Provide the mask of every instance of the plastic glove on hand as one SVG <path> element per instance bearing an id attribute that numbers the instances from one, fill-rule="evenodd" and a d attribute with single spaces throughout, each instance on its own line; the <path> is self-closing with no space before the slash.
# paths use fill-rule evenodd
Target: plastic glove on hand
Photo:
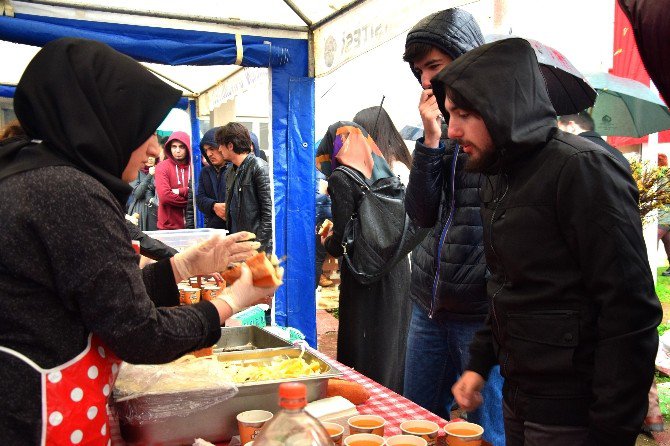
<path id="1" fill-rule="evenodd" d="M 255 238 L 254 234 L 247 232 L 239 232 L 228 236 L 216 235 L 201 244 L 193 246 L 173 256 L 173 264 L 182 279 L 198 275 L 204 275 L 223 270 L 231 263 L 242 261 L 253 255 L 260 246 L 259 242 L 249 241 Z"/>
<path id="2" fill-rule="evenodd" d="M 279 286 L 277 285 L 270 287 L 259 287 L 253 285 L 253 277 L 250 269 L 245 263 L 240 266 L 241 274 L 239 278 L 231 286 L 226 288 L 220 298 L 224 300 L 231 308 L 234 314 L 253 305 L 260 304 L 270 304 L 274 293 Z"/>
<path id="3" fill-rule="evenodd" d="M 279 266 L 279 259 L 274 255 L 267 256 L 264 252 L 260 252 L 246 259 L 244 263 L 251 269 L 253 281 L 253 285 L 260 287 L 269 287 L 278 286 L 282 284 L 284 269 Z M 222 277 L 228 285 L 232 285 L 241 276 L 241 264 L 233 264 L 228 269 L 221 273 Z"/>

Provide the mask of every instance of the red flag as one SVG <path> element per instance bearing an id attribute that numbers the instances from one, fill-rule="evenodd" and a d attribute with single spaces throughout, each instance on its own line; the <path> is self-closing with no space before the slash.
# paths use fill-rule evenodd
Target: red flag
<path id="1" fill-rule="evenodd" d="M 619 76 L 636 80 L 648 86 L 650 81 L 650 78 L 645 69 L 640 57 L 630 23 L 619 4 L 615 0 L 614 40 L 614 47 L 613 67 L 609 73 Z M 608 142 L 615 147 L 649 142 L 647 135 L 639 138 L 620 136 L 607 136 Z"/>
<path id="2" fill-rule="evenodd" d="M 641 59 L 634 36 L 632 28 L 629 20 L 617 2 L 615 0 L 614 41 L 614 48 L 613 67 L 610 71 L 611 74 L 635 80 L 640 82 L 648 86 L 650 85 L 650 78 Z M 644 136 L 639 138 L 619 136 L 607 136 L 608 142 L 613 146 L 617 147 L 648 142 L 648 136 Z M 658 133 L 659 142 L 670 142 L 670 130 Z"/>

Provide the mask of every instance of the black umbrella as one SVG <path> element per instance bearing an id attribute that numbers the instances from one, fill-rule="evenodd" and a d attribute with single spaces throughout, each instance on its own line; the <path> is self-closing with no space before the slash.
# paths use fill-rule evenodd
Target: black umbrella
<path id="1" fill-rule="evenodd" d="M 535 40 L 523 38 L 529 42 L 535 51 L 548 93 L 557 115 L 576 114 L 590 107 L 594 104 L 597 94 L 595 90 L 589 85 L 585 78 L 572 64 L 569 60 L 558 51 Z M 509 35 L 490 35 L 486 37 L 486 42 L 491 42 L 514 37 Z"/>

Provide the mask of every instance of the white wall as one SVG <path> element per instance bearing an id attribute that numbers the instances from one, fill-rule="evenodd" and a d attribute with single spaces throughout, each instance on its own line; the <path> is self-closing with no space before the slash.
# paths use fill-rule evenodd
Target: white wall
<path id="1" fill-rule="evenodd" d="M 401 35 L 381 46 L 346 64 L 330 75 L 316 79 L 315 96 L 316 107 L 315 120 L 315 140 L 322 138 L 329 125 L 339 120 L 351 120 L 358 111 L 367 107 L 379 105 L 385 95 L 384 106 L 400 130 L 405 124 L 414 125 L 421 122 L 417 110 L 418 100 L 421 90 L 420 85 L 409 69 L 408 64 L 401 60 L 404 49 L 405 35 Z"/>

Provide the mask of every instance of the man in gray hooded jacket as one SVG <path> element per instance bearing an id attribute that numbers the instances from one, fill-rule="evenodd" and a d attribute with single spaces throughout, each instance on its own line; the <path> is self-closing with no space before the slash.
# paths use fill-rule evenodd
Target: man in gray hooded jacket
<path id="1" fill-rule="evenodd" d="M 442 69 L 464 53 L 484 43 L 481 32 L 473 16 L 464 10 L 452 8 L 429 15 L 417 23 L 407 34 L 404 58 L 423 87 L 419 108 L 426 136 L 417 141 L 414 153 L 427 156 L 438 161 L 438 168 L 445 171 L 444 181 L 431 192 L 440 203 L 439 211 L 425 212 L 420 206 L 423 197 L 417 197 L 412 185 L 427 174 L 424 163 L 413 162 L 405 204 L 408 213 L 421 227 L 433 227 L 432 231 L 413 252 L 410 291 L 413 307 L 407 345 L 404 396 L 448 420 L 454 401 L 450 388 L 464 371 L 469 359 L 468 347 L 475 333 L 483 326 L 488 310 L 485 275 L 486 269 L 482 241 L 482 224 L 479 214 L 480 198 L 478 193 L 479 175 L 463 171 L 467 155 L 459 152 L 451 140 L 444 141 L 447 148 L 438 153 L 428 147 L 436 147 L 440 139 L 443 121 L 435 102 L 430 81 Z M 486 397 L 486 405 L 468 414 L 468 420 L 484 426 L 484 438 L 496 446 L 504 445 L 501 397 L 502 380 L 496 367 L 483 391 Z"/>

